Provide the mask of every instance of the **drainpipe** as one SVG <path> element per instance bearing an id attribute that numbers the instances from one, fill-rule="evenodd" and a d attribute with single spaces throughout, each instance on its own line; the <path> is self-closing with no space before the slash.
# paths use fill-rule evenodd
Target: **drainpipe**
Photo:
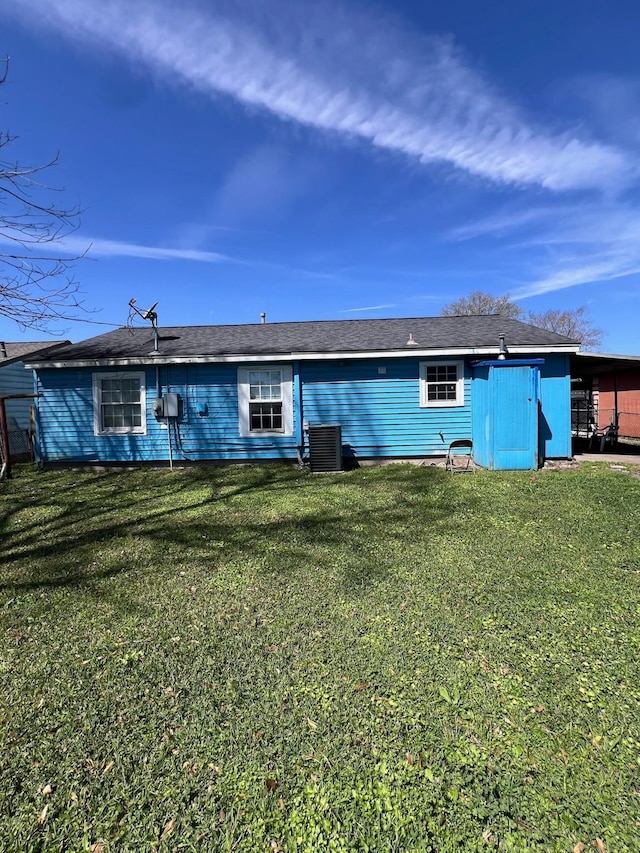
<path id="1" fill-rule="evenodd" d="M 293 362 L 293 389 L 294 411 L 294 419 L 297 442 L 296 449 L 298 464 L 301 468 L 304 463 L 304 449 L 305 443 L 304 420 L 302 386 L 302 381 L 300 375 L 300 367 L 299 362 Z"/>

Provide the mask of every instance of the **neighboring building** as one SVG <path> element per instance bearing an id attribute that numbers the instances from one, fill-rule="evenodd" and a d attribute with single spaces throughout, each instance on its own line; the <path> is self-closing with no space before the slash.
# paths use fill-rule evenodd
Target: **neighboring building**
<path id="1" fill-rule="evenodd" d="M 640 356 L 634 356 L 585 352 L 574 354 L 571 358 L 572 388 L 572 417 L 574 433 L 584 437 L 595 429 L 603 431 L 611 424 L 616 425 L 619 438 L 640 438 Z"/>
<path id="2" fill-rule="evenodd" d="M 152 328 L 124 328 L 63 348 L 50 357 L 30 359 L 37 376 L 40 458 L 47 463 L 123 463 L 175 461 L 293 459 L 309 455 L 308 426 L 340 424 L 343 457 L 353 460 L 442 456 L 453 439 L 473 438 L 475 459 L 490 468 L 536 468 L 544 459 L 571 457 L 570 386 L 569 358 L 579 344 L 561 335 L 495 315 L 400 319 L 330 321 L 164 328 L 160 330 L 157 350 Z"/>
<path id="3" fill-rule="evenodd" d="M 25 369 L 25 359 L 29 357 L 35 358 L 48 357 L 58 348 L 71 342 L 67 340 L 47 342 L 8 342 L 0 341 L 0 397 L 34 393 L 34 377 L 32 371 Z M 20 455 L 29 451 L 30 406 L 34 400 L 26 399 L 7 399 L 4 404 L 8 423 L 10 451 L 12 455 Z M 3 452 L 0 446 L 0 457 Z"/>

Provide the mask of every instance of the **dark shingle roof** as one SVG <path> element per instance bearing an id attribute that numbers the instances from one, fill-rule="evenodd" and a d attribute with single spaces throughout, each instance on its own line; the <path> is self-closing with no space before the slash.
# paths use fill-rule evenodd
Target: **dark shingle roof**
<path id="1" fill-rule="evenodd" d="M 20 342 L 8 342 L 0 341 L 0 367 L 12 362 L 19 361 L 29 357 L 33 357 L 37 355 L 46 355 L 51 351 L 70 343 L 67 339 L 58 341 Z"/>
<path id="2" fill-rule="evenodd" d="M 507 346 L 530 347 L 533 352 L 539 347 L 577 343 L 571 339 L 521 322 L 496 315 L 406 318 L 360 320 L 319 321 L 234 325 L 164 327 L 159 330 L 159 355 L 166 358 L 177 357 L 255 355 L 274 355 L 292 353 L 347 353 L 385 351 L 404 351 L 453 348 L 469 349 L 498 346 L 498 336 L 504 333 Z M 133 328 L 126 327 L 65 347 L 55 353 L 55 361 L 133 358 L 146 358 L 154 348 L 154 336 L 151 327 Z M 406 346 L 411 335 L 417 346 Z"/>

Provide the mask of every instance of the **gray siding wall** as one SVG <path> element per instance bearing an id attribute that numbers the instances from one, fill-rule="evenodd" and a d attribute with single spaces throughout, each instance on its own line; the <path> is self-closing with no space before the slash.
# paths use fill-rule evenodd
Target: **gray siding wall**
<path id="1" fill-rule="evenodd" d="M 0 395 L 17 394 L 30 394 L 34 392 L 34 384 L 33 371 L 25 369 L 24 364 L 20 361 L 0 368 Z M 7 400 L 5 405 L 7 416 L 10 422 L 13 417 L 21 429 L 29 429 L 29 410 L 33 400 L 27 399 L 25 400 Z"/>

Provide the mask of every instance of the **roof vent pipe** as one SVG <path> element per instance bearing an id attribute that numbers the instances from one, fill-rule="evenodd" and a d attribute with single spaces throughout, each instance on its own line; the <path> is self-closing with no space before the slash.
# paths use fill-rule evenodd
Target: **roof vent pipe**
<path id="1" fill-rule="evenodd" d="M 407 341 L 406 345 L 409 346 L 418 346 L 418 344 L 414 339 L 412 333 L 410 333 L 409 338 Z"/>
<path id="2" fill-rule="evenodd" d="M 261 312 L 260 316 L 261 320 L 261 323 L 264 324 L 266 323 L 266 314 L 265 312 Z"/>
<path id="3" fill-rule="evenodd" d="M 498 360 L 506 360 L 507 349 L 505 343 L 505 335 L 500 333 L 499 338 L 499 349 Z"/>

